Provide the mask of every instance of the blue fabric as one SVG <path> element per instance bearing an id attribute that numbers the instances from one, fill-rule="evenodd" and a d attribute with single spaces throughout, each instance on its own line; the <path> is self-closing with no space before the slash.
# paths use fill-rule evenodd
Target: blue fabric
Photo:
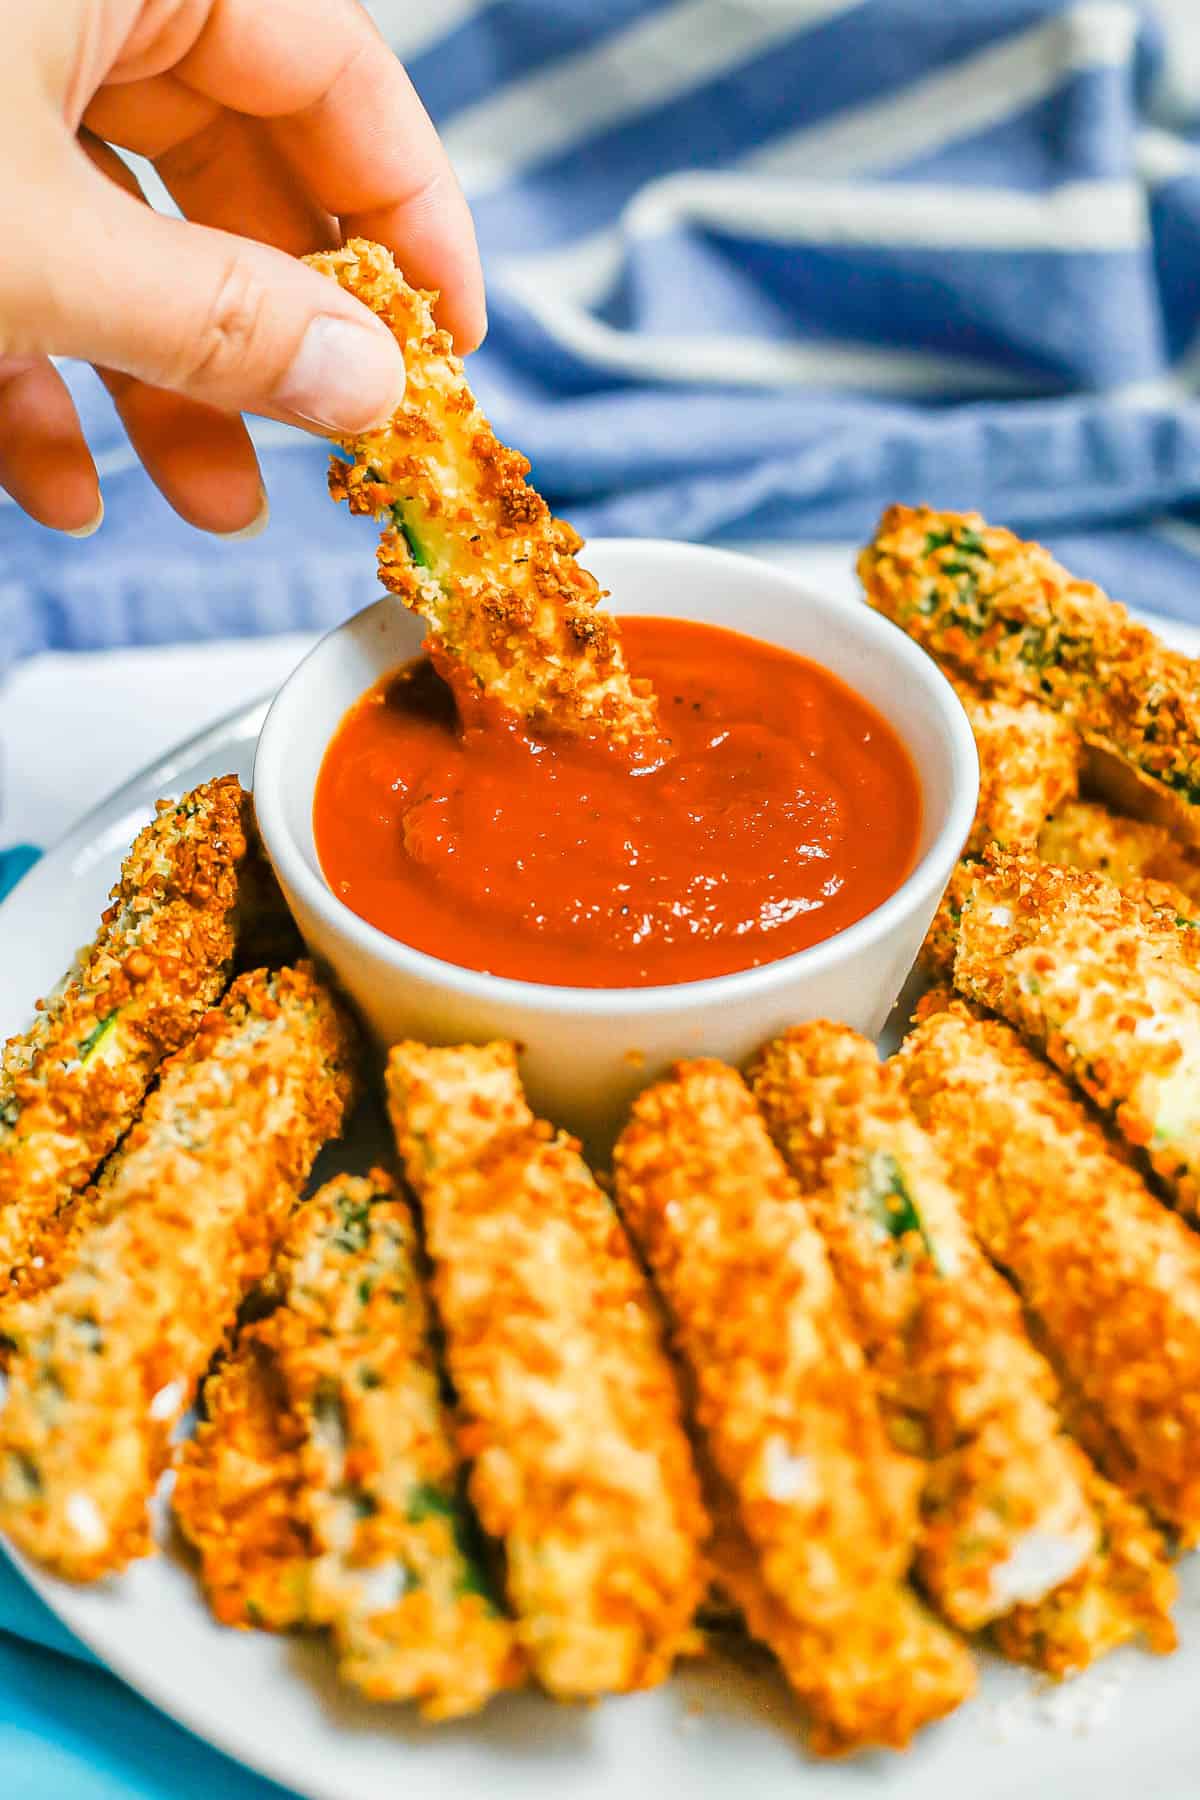
<path id="1" fill-rule="evenodd" d="M 34 847 L 26 845 L 17 845 L 5 850 L 0 850 L 0 899 L 6 894 L 37 860 L 39 853 Z"/>
<path id="2" fill-rule="evenodd" d="M 971 507 L 1044 539 L 1072 566 L 1138 606 L 1200 621 L 1200 102 L 1157 116 L 1167 49 L 1153 6 L 1091 0 L 484 0 L 412 54 L 409 66 L 466 180 L 488 274 L 491 330 L 471 374 L 500 434 L 530 454 L 539 486 L 583 530 L 705 538 L 860 538 L 893 499 Z M 95 540 L 68 542 L 0 503 L 0 666 L 34 652 L 320 627 L 375 593 L 371 529 L 323 501 L 324 446 L 276 426 L 255 426 L 274 519 L 260 540 L 229 544 L 201 538 L 176 519 L 140 472 L 95 376 L 68 366 L 67 375 L 101 467 L 108 516 Z M 154 1714 L 97 1669 L 0 1558 L 0 1792 L 8 1799 L 268 1793 Z M 410 44 L 415 10 L 407 0 L 377 0 L 378 22 Z M 11 849 L 0 861 L 0 892 L 22 873 L 32 853 Z"/>
<path id="3" fill-rule="evenodd" d="M 698 538 L 862 536 L 893 498 L 973 506 L 1057 546 L 1101 534 L 1114 588 L 1139 606 L 1192 615 L 1192 558 L 1175 539 L 1164 557 L 1162 521 L 1200 503 L 1200 156 L 1197 119 L 1155 117 L 1165 47 L 1153 7 L 1036 0 L 689 0 L 492 0 L 419 45 L 409 65 L 469 186 L 489 278 L 491 332 L 472 374 L 501 434 L 530 453 L 540 485 L 585 531 L 656 533 Z M 103 470 L 108 517 L 96 541 L 69 543 L 0 505 L 0 662 L 32 651 L 314 627 L 334 621 L 375 593 L 369 528 L 321 501 L 323 446 L 272 425 L 257 430 L 274 516 L 256 543 L 214 544 L 177 521 L 136 466 L 103 391 L 87 369 L 68 372 Z M 378 22 L 409 40 L 412 8 L 400 0 L 378 0 Z M 560 261 L 591 242 L 599 269 Z M 704 187 L 717 174 L 726 186 L 719 206 Z"/>
<path id="4" fill-rule="evenodd" d="M 72 1656 L 58 1655 L 0 1631 L 0 1789 L 6 1800 L 215 1800 L 280 1800 L 284 1790 L 231 1762 L 139 1699 L 114 1678 Z"/>

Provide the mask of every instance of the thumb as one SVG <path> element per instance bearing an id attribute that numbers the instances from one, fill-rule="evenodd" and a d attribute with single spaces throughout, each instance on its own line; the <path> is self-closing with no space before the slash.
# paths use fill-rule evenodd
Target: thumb
<path id="1" fill-rule="evenodd" d="M 53 228 L 53 245 L 7 261 L 0 278 L 0 351 L 72 355 L 229 411 L 250 411 L 351 435 L 386 421 L 404 396 L 404 367 L 399 347 L 384 325 L 354 297 L 289 255 L 261 243 L 156 213 L 103 177 L 81 156 L 70 170 L 67 204 L 58 206 L 43 190 L 38 211 Z"/>

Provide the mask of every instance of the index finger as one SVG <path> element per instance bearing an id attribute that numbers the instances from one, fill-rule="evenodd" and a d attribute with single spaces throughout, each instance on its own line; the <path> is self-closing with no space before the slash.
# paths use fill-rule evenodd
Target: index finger
<path id="1" fill-rule="evenodd" d="M 290 0 L 288 7 L 263 7 L 260 0 L 214 0 L 203 30 L 174 71 L 181 80 L 229 108 L 270 120 L 273 137 L 308 191 L 324 210 L 337 216 L 347 233 L 373 236 L 391 248 L 408 280 L 442 292 L 441 316 L 461 352 L 474 348 L 484 333 L 485 321 L 482 274 L 469 209 L 434 127 L 406 73 L 356 0 Z"/>

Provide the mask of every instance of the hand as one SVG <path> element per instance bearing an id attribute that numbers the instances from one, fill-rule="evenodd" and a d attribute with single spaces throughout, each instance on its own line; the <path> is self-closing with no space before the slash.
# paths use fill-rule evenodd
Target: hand
<path id="1" fill-rule="evenodd" d="M 228 534 L 265 520 L 266 500 L 242 411 L 348 434 L 386 418 L 401 398 L 405 374 L 391 334 L 358 301 L 295 259 L 357 232 L 387 243 L 412 281 L 442 290 L 441 318 L 465 353 L 485 330 L 482 280 L 469 210 L 413 86 L 356 0 L 0 0 L 0 483 L 33 518 L 82 535 L 98 526 L 103 512 L 97 473 L 69 393 L 49 357 L 78 356 L 94 363 L 148 472 L 176 511 L 197 527 Z M 151 210 L 113 144 L 149 158 L 186 219 Z"/>

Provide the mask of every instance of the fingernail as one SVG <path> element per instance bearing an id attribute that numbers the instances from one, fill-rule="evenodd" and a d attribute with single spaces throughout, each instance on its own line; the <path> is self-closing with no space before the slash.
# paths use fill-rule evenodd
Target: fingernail
<path id="1" fill-rule="evenodd" d="M 386 423 L 402 400 L 405 380 L 403 362 L 391 337 L 335 316 L 321 315 L 310 321 L 298 349 L 273 398 L 277 407 L 329 430 L 348 433 L 360 432 Z"/>
<path id="2" fill-rule="evenodd" d="M 102 495 L 99 495 L 97 510 L 92 520 L 83 526 L 66 531 L 64 535 L 77 539 L 86 539 L 95 533 L 103 522 L 105 509 Z"/>
<path id="3" fill-rule="evenodd" d="M 213 534 L 226 542 L 244 541 L 258 537 L 267 527 L 270 517 L 269 501 L 265 491 L 260 488 L 260 502 L 259 509 L 254 518 L 245 526 L 234 531 Z"/>

